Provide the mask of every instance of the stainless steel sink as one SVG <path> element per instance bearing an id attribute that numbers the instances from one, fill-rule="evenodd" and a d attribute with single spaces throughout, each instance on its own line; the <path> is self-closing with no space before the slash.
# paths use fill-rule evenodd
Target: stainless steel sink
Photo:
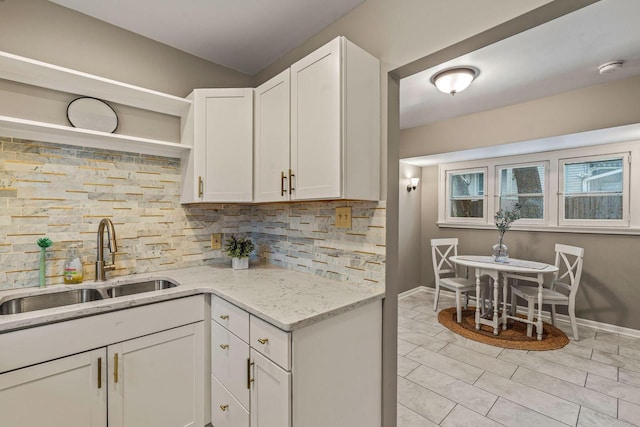
<path id="1" fill-rule="evenodd" d="M 0 304 L 0 315 L 4 315 L 21 313 L 75 304 L 99 300 L 104 299 L 99 290 L 91 288 L 77 289 L 18 297 L 11 298 Z"/>
<path id="2" fill-rule="evenodd" d="M 107 295 L 110 297 L 115 297 L 124 296 L 153 291 L 172 288 L 177 286 L 177 284 L 168 280 L 147 280 L 145 281 L 136 282 L 115 286 L 107 289 Z"/>
<path id="3" fill-rule="evenodd" d="M 172 288 L 178 286 L 175 282 L 168 280 L 155 279 L 151 280 L 145 280 L 106 287 L 90 288 L 83 288 L 23 296 L 8 297 L 5 301 L 0 304 L 0 315 L 9 315 L 70 305 L 111 298 L 136 294 Z"/>

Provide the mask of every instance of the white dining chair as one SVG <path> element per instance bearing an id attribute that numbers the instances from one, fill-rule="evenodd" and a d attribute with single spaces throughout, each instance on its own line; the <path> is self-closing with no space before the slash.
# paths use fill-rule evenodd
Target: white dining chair
<path id="1" fill-rule="evenodd" d="M 575 301 L 580 282 L 583 264 L 584 250 L 583 248 L 559 244 L 555 244 L 555 266 L 560 269 L 554 274 L 549 287 L 543 288 L 543 304 L 551 304 L 551 321 L 555 326 L 556 310 L 556 305 L 567 305 L 574 339 L 579 340 L 575 314 Z M 511 313 L 515 314 L 518 297 L 526 301 L 528 308 L 527 320 L 533 321 L 534 308 L 538 301 L 538 286 L 523 286 L 518 284 L 517 280 L 530 280 L 520 275 L 516 279 L 516 284 L 511 286 Z M 531 281 L 535 282 L 536 278 L 531 277 Z"/>
<path id="2" fill-rule="evenodd" d="M 456 292 L 456 297 L 457 322 L 460 323 L 462 319 L 461 299 L 463 293 L 466 301 L 463 307 L 467 308 L 468 302 L 468 292 L 475 292 L 476 288 L 475 281 L 465 277 L 458 277 L 457 271 L 455 266 L 449 259 L 450 256 L 457 256 L 457 252 L 458 238 L 445 238 L 441 239 L 431 239 L 432 257 L 435 279 L 434 311 L 437 311 L 440 288 L 441 286 Z M 484 299 L 480 296 L 477 303 Z"/>

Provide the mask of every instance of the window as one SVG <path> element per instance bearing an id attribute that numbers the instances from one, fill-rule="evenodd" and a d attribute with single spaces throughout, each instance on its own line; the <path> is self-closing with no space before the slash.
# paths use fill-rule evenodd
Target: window
<path id="1" fill-rule="evenodd" d="M 545 211 L 545 177 L 546 163 L 498 166 L 496 174 L 498 187 L 497 189 L 498 203 L 495 210 L 502 209 L 512 209 L 517 202 L 520 206 L 521 216 L 520 222 L 537 221 L 542 221 L 546 218 Z"/>
<path id="2" fill-rule="evenodd" d="M 448 200 L 447 217 L 451 219 L 457 219 L 461 221 L 474 221 L 474 219 L 479 219 L 483 220 L 486 218 L 485 191 L 485 183 L 486 175 L 485 170 L 466 170 L 464 171 L 452 171 L 448 173 Z"/>
<path id="3" fill-rule="evenodd" d="M 640 140 L 572 148 L 510 156 L 464 161 L 439 165 L 438 202 L 438 215 L 437 224 L 442 227 L 495 229 L 494 214 L 500 209 L 512 209 L 516 203 L 520 206 L 521 218 L 514 224 L 513 229 L 587 233 L 640 235 L 640 168 L 631 168 L 632 157 L 640 158 Z"/>
<path id="4" fill-rule="evenodd" d="M 568 159 L 561 160 L 560 207 L 560 222 L 566 224 L 573 224 L 624 225 L 628 223 L 627 213 L 628 207 L 627 176 L 628 154 L 620 154 L 615 156 Z"/>

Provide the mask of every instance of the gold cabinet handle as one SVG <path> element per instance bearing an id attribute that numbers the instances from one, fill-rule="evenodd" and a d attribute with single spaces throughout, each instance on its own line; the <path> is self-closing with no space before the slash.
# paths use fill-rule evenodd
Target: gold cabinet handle
<path id="1" fill-rule="evenodd" d="M 199 176 L 198 179 L 198 197 L 203 197 L 203 180 L 201 176 Z"/>
<path id="2" fill-rule="evenodd" d="M 285 181 L 287 178 L 285 175 L 285 171 L 281 172 L 281 197 L 284 196 L 286 191 L 285 186 Z"/>
<path id="3" fill-rule="evenodd" d="M 118 381 L 118 372 L 119 368 L 118 363 L 118 353 L 115 353 L 114 358 L 114 382 L 117 383 Z"/>
<path id="4" fill-rule="evenodd" d="M 223 404 L 225 405 L 220 405 L 220 409 L 223 411 L 226 411 L 229 407 L 229 405 L 227 404 Z"/>
<path id="5" fill-rule="evenodd" d="M 225 350 L 229 348 L 229 345 L 227 344 L 220 344 L 220 348 L 224 350 Z"/>
<path id="6" fill-rule="evenodd" d="M 220 317 L 219 315 L 220 319 L 224 320 L 228 320 L 229 319 L 229 315 L 220 315 Z"/>
<path id="7" fill-rule="evenodd" d="M 289 192 L 290 196 L 295 189 L 293 186 L 293 182 L 292 178 L 295 177 L 295 174 L 293 174 L 291 169 L 289 169 Z"/>
<path id="8" fill-rule="evenodd" d="M 98 359 L 98 378 L 97 376 L 98 382 L 98 388 L 99 390 L 102 386 L 102 373 L 101 375 L 102 367 L 102 359 L 100 356 Z"/>
<path id="9" fill-rule="evenodd" d="M 251 387 L 251 383 L 255 380 L 251 379 L 251 366 L 253 366 L 255 364 L 250 362 L 250 358 L 248 358 L 247 361 L 247 388 L 250 389 Z"/>
<path id="10" fill-rule="evenodd" d="M 258 338 L 257 340 L 259 343 L 264 345 L 268 343 L 268 338 Z"/>

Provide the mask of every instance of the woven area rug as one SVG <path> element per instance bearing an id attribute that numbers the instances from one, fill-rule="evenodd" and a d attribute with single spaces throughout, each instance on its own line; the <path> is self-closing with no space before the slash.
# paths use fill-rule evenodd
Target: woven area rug
<path id="1" fill-rule="evenodd" d="M 493 328 L 483 324 L 480 331 L 475 330 L 475 307 L 469 306 L 467 310 L 463 310 L 461 323 L 456 323 L 456 308 L 454 307 L 445 309 L 439 312 L 438 317 L 439 322 L 450 330 L 468 339 L 499 347 L 511 349 L 543 351 L 562 348 L 569 343 L 569 339 L 564 332 L 548 323 L 544 322 L 543 327 L 543 337 L 541 341 L 536 340 L 535 325 L 532 337 L 527 337 L 526 332 L 526 324 L 513 320 L 508 320 L 508 326 L 507 330 L 500 329 L 498 337 L 493 334 Z"/>

